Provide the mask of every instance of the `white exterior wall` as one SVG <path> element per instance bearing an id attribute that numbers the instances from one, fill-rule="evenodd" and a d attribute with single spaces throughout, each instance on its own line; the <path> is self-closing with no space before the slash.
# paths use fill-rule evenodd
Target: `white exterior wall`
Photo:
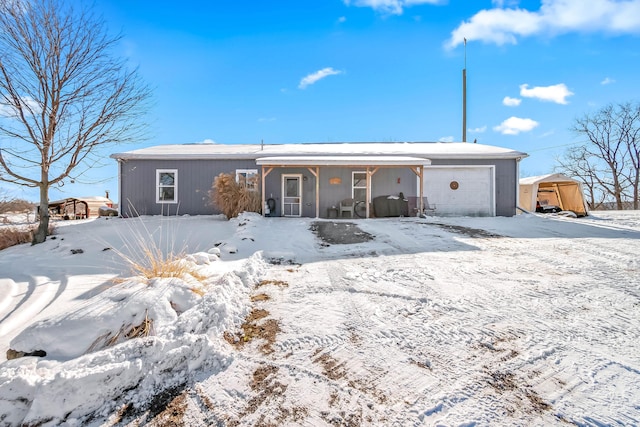
<path id="1" fill-rule="evenodd" d="M 424 194 L 431 209 L 435 208 L 435 214 L 439 216 L 495 216 L 495 168 L 491 166 L 433 166 L 424 168 Z M 459 184 L 457 189 L 451 188 L 451 183 L 455 181 Z"/>

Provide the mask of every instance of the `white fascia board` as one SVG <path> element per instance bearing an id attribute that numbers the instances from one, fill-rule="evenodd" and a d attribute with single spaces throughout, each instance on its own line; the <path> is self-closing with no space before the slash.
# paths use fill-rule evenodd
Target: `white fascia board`
<path id="1" fill-rule="evenodd" d="M 256 164 L 264 166 L 427 166 L 431 164 L 430 160 L 422 158 L 401 156 L 281 156 L 277 157 L 264 157 L 256 159 Z"/>

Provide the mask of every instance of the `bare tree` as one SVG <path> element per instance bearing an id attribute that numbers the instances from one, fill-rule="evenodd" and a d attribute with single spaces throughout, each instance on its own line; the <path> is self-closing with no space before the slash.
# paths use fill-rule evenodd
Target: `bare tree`
<path id="1" fill-rule="evenodd" d="M 637 210 L 639 208 L 640 188 L 640 103 L 634 104 L 630 103 L 619 105 L 619 113 L 618 118 L 620 125 L 620 137 L 625 143 L 630 166 L 622 173 L 629 186 L 631 193 L 627 195 L 632 199 L 633 209 Z"/>
<path id="2" fill-rule="evenodd" d="M 587 186 L 591 185 L 594 195 L 599 191 L 605 196 L 602 200 L 610 197 L 615 203 L 617 209 L 623 209 L 625 199 L 632 198 L 636 210 L 638 205 L 638 187 L 640 183 L 640 153 L 639 149 L 640 123 L 640 104 L 625 103 L 616 105 L 610 104 L 592 114 L 588 114 L 576 120 L 571 130 L 584 138 L 582 145 L 569 149 L 564 158 L 559 160 L 560 168 L 569 174 L 582 180 Z M 591 202 L 596 202 L 594 197 Z"/>
<path id="3" fill-rule="evenodd" d="M 53 185 L 61 185 L 74 169 L 99 158 L 101 148 L 112 144 L 136 140 L 143 135 L 144 123 L 140 120 L 151 91 L 141 81 L 136 70 L 129 69 L 123 60 L 116 59 L 111 52 L 121 38 L 108 36 L 104 21 L 98 18 L 87 8 L 76 9 L 66 0 L 0 0 L 0 180 L 39 189 L 39 226 L 32 243 L 42 243 L 46 238 L 49 223 L 48 204 L 49 188 Z"/>
<path id="4" fill-rule="evenodd" d="M 608 184 L 603 180 L 607 175 L 606 171 L 597 170 L 598 162 L 594 155 L 590 154 L 585 146 L 577 146 L 570 149 L 565 153 L 564 157 L 556 159 L 558 165 L 555 169 L 582 181 L 583 187 L 587 193 L 587 202 L 590 210 L 595 210 L 601 207 L 607 199 L 608 193 L 602 189 Z"/>

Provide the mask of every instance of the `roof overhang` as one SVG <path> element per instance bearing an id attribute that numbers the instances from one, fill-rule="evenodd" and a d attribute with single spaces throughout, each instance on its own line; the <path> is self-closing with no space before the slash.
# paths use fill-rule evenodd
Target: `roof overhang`
<path id="1" fill-rule="evenodd" d="M 280 157 L 262 157 L 256 159 L 256 165 L 276 167 L 289 167 L 300 166 L 304 167 L 315 166 L 375 166 L 379 167 L 383 166 L 392 167 L 396 167 L 427 166 L 431 164 L 430 160 L 425 158 L 402 156 L 282 156 Z"/>

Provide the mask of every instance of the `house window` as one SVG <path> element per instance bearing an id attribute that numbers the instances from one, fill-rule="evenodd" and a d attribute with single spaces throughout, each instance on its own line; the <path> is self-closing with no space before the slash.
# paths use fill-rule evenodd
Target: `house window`
<path id="1" fill-rule="evenodd" d="M 236 182 L 240 184 L 248 189 L 252 191 L 258 191 L 259 187 L 258 186 L 258 173 L 257 169 L 236 169 Z"/>
<path id="2" fill-rule="evenodd" d="M 156 172 L 156 203 L 177 203 L 177 170 L 173 169 L 158 169 Z"/>
<path id="3" fill-rule="evenodd" d="M 366 176 L 366 172 L 362 171 L 352 171 L 352 196 L 355 201 L 366 201 L 367 197 Z"/>

